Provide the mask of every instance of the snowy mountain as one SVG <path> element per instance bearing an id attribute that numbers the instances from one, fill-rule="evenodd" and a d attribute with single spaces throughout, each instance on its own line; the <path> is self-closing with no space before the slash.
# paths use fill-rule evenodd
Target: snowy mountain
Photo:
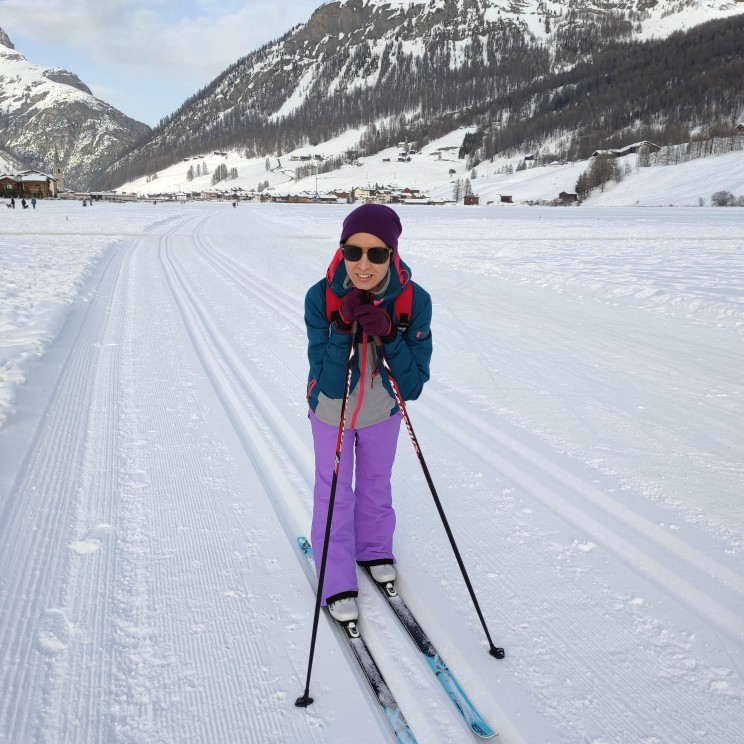
<path id="1" fill-rule="evenodd" d="M 643 64 L 627 72 L 622 84 L 641 89 L 641 83 L 652 88 L 643 101 L 634 106 L 632 123 L 651 124 L 667 120 L 654 93 L 668 85 L 680 91 L 679 81 L 669 80 L 680 72 L 660 69 L 657 79 L 641 80 L 645 70 L 657 68 L 655 60 L 676 52 L 675 44 L 710 45 L 710 41 L 689 36 L 679 42 L 674 36 L 712 19 L 742 18 L 743 4 L 726 0 L 689 0 L 685 2 L 587 2 L 578 7 L 569 1 L 435 0 L 350 0 L 322 4 L 307 22 L 238 61 L 154 130 L 149 141 L 131 152 L 114 166 L 104 185 L 113 186 L 157 171 L 182 158 L 239 147 L 249 153 L 281 155 L 299 146 L 324 142 L 351 129 L 366 128 L 356 146 L 373 153 L 402 139 L 426 142 L 461 126 L 479 126 L 487 132 L 510 122 L 528 120 L 538 105 L 562 106 L 559 94 L 597 76 L 595 60 L 600 59 L 602 80 L 624 59 L 639 59 Z M 685 106 L 693 99 L 697 108 L 688 114 L 703 123 L 739 117 L 744 111 L 740 90 L 740 42 L 735 40 L 696 74 L 709 74 L 727 105 L 701 109 L 701 92 L 684 90 Z M 587 128 L 601 128 L 605 112 L 581 108 L 577 114 Z M 734 54 L 734 68 L 728 78 L 718 74 L 719 67 Z M 563 81 L 559 76 L 582 65 L 580 80 Z M 623 88 L 613 104 L 628 110 Z M 718 28 L 711 33 L 714 39 L 727 36 Z M 599 56 L 610 49 L 609 59 Z"/>
<path id="2" fill-rule="evenodd" d="M 51 171 L 57 157 L 64 170 L 65 186 L 73 188 L 83 188 L 124 149 L 148 133 L 149 126 L 133 120 L 94 96 L 88 87 L 73 73 L 60 68 L 47 68 L 30 62 L 16 50 L 6 33 L 0 28 L 0 118 L 2 122 L 2 147 L 27 164 Z"/>
<path id="3" fill-rule="evenodd" d="M 11 154 L 3 149 L 0 149 L 0 172 L 16 172 L 24 169 L 24 164 Z"/>

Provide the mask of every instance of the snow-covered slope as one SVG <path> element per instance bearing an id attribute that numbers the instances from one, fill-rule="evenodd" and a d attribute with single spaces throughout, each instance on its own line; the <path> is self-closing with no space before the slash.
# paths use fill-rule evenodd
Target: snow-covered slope
<path id="1" fill-rule="evenodd" d="M 303 144 L 323 142 L 349 130 L 384 122 L 390 137 L 381 139 L 381 147 L 398 141 L 408 129 L 411 138 L 433 137 L 446 130 L 446 123 L 467 126 L 528 116 L 535 101 L 509 101 L 515 89 L 539 99 L 550 95 L 533 84 L 591 58 L 610 43 L 652 37 L 659 39 L 706 20 L 725 18 L 743 11 L 741 4 L 724 0 L 663 1 L 651 3 L 621 1 L 576 4 L 565 1 L 443 0 L 349 0 L 322 4 L 306 23 L 236 62 L 155 129 L 149 139 L 113 165 L 105 183 L 116 186 L 142 175 L 150 175 L 177 157 L 193 157 L 200 153 L 241 148 L 281 156 Z M 645 102 L 642 119 L 645 125 L 665 115 Z M 374 136 L 366 142 L 367 153 L 379 149 Z M 582 122 L 589 130 L 602 119 L 595 121 Z"/>
<path id="2" fill-rule="evenodd" d="M 4 150 L 0 150 L 0 173 L 15 173 L 24 168 L 24 164 L 14 156 Z"/>
<path id="3" fill-rule="evenodd" d="M 75 74 L 61 68 L 48 68 L 34 64 L 17 51 L 4 33 L 0 41 L 0 113 L 3 123 L 3 145 L 23 161 L 51 172 L 57 154 L 64 169 L 66 186 L 83 189 L 95 174 L 124 148 L 148 132 L 149 127 L 131 119 L 94 96 L 90 90 Z"/>
<path id="4" fill-rule="evenodd" d="M 330 156 L 342 153 L 353 146 L 362 131 L 356 130 L 315 147 L 300 148 L 279 158 L 269 158 L 270 171 L 266 171 L 266 158 L 245 158 L 242 152 L 230 151 L 225 156 L 209 154 L 179 163 L 159 172 L 155 181 L 144 178 L 125 184 L 120 190 L 145 196 L 161 193 L 221 191 L 228 195 L 253 191 L 267 180 L 273 193 L 327 193 L 334 189 L 350 191 L 354 187 L 372 185 L 416 188 L 429 195 L 441 199 L 452 199 L 455 181 L 470 178 L 473 192 L 480 197 L 481 205 L 500 202 L 501 195 L 511 195 L 514 203 L 554 201 L 562 191 L 574 194 L 579 176 L 592 165 L 590 160 L 531 167 L 521 171 L 515 170 L 524 157 L 504 158 L 478 164 L 474 179 L 465 158 L 458 158 L 458 152 L 468 129 L 458 129 L 425 146 L 406 162 L 398 162 L 399 148 L 391 148 L 326 173 L 295 179 L 295 169 L 304 162 L 291 160 L 292 156 Z M 594 192 L 587 203 L 600 206 L 698 206 L 701 198 L 709 206 L 711 194 L 722 190 L 744 196 L 744 149 L 719 155 L 714 154 L 679 165 L 640 167 L 637 156 L 627 156 L 619 161 L 626 173 L 620 184 L 609 183 L 603 192 Z M 220 163 L 238 171 L 238 177 L 212 184 L 212 175 Z M 188 168 L 207 163 L 208 174 L 187 181 Z"/>

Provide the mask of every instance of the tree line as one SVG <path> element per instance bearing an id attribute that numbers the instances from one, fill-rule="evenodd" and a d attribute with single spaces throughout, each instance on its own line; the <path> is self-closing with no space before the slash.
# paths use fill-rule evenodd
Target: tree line
<path id="1" fill-rule="evenodd" d="M 484 159 L 500 153 L 531 152 L 548 139 L 564 141 L 555 154 L 559 160 L 585 159 L 596 149 L 616 148 L 635 141 L 648 140 L 664 145 L 690 141 L 697 132 L 706 132 L 708 136 L 729 133 L 744 109 L 744 14 L 727 19 L 712 21 L 685 32 L 678 32 L 661 41 L 615 41 L 597 52 L 591 61 L 580 62 L 571 70 L 553 74 L 527 88 L 521 89 L 487 105 L 478 134 L 478 146 Z"/>

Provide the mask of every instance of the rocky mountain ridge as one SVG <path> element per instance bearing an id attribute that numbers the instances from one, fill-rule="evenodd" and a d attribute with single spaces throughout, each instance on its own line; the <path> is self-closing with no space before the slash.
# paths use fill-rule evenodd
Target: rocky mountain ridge
<path id="1" fill-rule="evenodd" d="M 545 92 L 529 94 L 536 82 L 590 61 L 608 46 L 662 40 L 711 18 L 724 18 L 744 13 L 744 2 L 731 0 L 545 0 L 335 0 L 319 7 L 307 22 L 238 61 L 154 129 L 148 141 L 136 147 L 115 164 L 105 182 L 110 186 L 156 171 L 178 160 L 214 149 L 241 148 L 247 153 L 279 155 L 302 145 L 325 141 L 349 129 L 368 128 L 359 145 L 368 151 L 378 150 L 401 138 L 426 140 L 462 125 L 490 128 L 511 120 L 527 118 Z M 529 93 L 513 111 L 509 98 L 520 91 Z M 650 122 L 660 112 L 645 111 Z"/>
<path id="2" fill-rule="evenodd" d="M 50 172 L 57 157 L 64 170 L 66 187 L 84 189 L 124 150 L 149 133 L 150 127 L 130 118 L 94 96 L 88 86 L 75 74 L 61 68 L 49 68 L 29 62 L 14 46 L 6 33 L 0 28 L 0 120 L 2 127 L 0 146 L 26 165 Z"/>

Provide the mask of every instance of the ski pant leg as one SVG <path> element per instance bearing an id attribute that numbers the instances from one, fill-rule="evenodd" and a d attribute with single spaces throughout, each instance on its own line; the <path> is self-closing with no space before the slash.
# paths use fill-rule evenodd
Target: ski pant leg
<path id="1" fill-rule="evenodd" d="M 324 607 L 328 597 L 347 592 L 358 591 L 355 557 L 356 550 L 354 528 L 355 496 L 351 486 L 354 467 L 354 450 L 355 430 L 345 430 L 336 489 L 322 600 Z M 315 469 L 314 502 L 311 537 L 317 574 L 320 575 L 321 562 L 335 461 L 335 457 L 338 435 L 338 427 L 321 422 L 311 411 L 309 415 L 311 423 L 315 454 Z"/>
<path id="2" fill-rule="evenodd" d="M 396 522 L 396 518 L 392 503 L 391 473 L 395 458 L 401 419 L 401 415 L 394 415 L 386 421 L 357 430 L 355 491 L 356 497 L 355 527 L 356 539 L 356 559 L 361 562 L 389 559 L 393 561 L 393 538 Z"/>

